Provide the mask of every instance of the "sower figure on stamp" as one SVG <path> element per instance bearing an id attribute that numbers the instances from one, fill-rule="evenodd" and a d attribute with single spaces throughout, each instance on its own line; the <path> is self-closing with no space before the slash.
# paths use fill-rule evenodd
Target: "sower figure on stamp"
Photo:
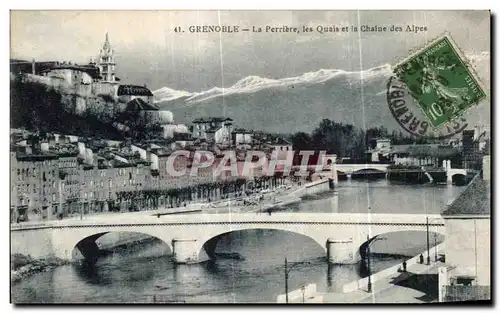
<path id="1" fill-rule="evenodd" d="M 460 105 L 467 100 L 467 88 L 449 88 L 440 80 L 444 79 L 439 75 L 439 71 L 450 70 L 456 67 L 456 64 L 442 66 L 438 64 L 438 59 L 433 64 L 430 60 L 425 55 L 422 59 L 423 72 L 421 90 L 425 95 L 435 91 L 439 99 L 444 103 L 446 107 L 451 107 L 452 113 L 454 113 L 460 110 Z"/>

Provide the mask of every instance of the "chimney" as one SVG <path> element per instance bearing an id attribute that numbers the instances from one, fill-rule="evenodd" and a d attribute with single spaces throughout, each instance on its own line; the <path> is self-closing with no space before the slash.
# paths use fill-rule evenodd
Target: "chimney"
<path id="1" fill-rule="evenodd" d="M 32 59 L 32 74 L 35 75 L 35 59 Z"/>

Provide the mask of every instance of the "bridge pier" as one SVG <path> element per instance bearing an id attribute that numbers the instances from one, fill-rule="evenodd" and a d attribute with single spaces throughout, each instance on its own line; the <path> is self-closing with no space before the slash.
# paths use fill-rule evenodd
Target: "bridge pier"
<path id="1" fill-rule="evenodd" d="M 178 238 L 172 240 L 173 254 L 173 259 L 175 264 L 192 264 L 204 262 L 209 260 L 210 258 L 203 248 L 199 241 L 195 239 L 176 239 Z"/>
<path id="2" fill-rule="evenodd" d="M 451 185 L 453 182 L 452 178 L 452 174 L 448 171 L 446 173 L 446 181 L 448 185 Z"/>
<path id="3" fill-rule="evenodd" d="M 356 250 L 356 246 L 351 238 L 346 240 L 340 240 L 329 238 L 326 243 L 327 247 L 327 259 L 330 264 L 355 264 L 358 260 Z"/>
<path id="4" fill-rule="evenodd" d="M 86 262 L 93 264 L 95 264 L 96 263 L 100 253 L 99 246 L 98 248 L 96 241 L 92 238 L 88 238 L 90 239 L 83 240 L 79 242 L 76 246 L 84 258 Z"/>

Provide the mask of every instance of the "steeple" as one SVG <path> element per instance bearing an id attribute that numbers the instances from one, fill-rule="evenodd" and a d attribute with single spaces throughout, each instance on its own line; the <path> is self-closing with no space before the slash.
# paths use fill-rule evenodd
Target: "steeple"
<path id="1" fill-rule="evenodd" d="M 103 81 L 108 82 L 115 82 L 115 64 L 116 66 L 114 55 L 114 51 L 111 46 L 109 39 L 108 33 L 106 31 L 105 36 L 105 41 L 103 46 L 100 50 L 99 60 L 99 64 L 98 64 Z"/>
<path id="2" fill-rule="evenodd" d="M 103 50 L 110 50 L 111 48 L 111 46 L 109 40 L 108 32 L 106 32 L 105 35 L 105 41 L 103 46 Z"/>

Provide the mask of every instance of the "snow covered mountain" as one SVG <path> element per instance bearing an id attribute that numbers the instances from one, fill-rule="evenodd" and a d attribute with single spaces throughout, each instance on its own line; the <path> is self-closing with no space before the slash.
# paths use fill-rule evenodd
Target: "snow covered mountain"
<path id="1" fill-rule="evenodd" d="M 165 87 L 153 92 L 157 104 L 162 108 L 172 111 L 177 120 L 188 123 L 194 118 L 204 116 L 227 116 L 233 118 L 239 126 L 276 132 L 312 131 L 322 119 L 327 118 L 341 122 L 352 124 L 359 127 L 384 126 L 395 129 L 400 129 L 388 110 L 385 95 L 387 80 L 393 73 L 389 63 L 363 71 L 351 72 L 338 69 L 321 69 L 317 71 L 305 73 L 299 76 L 277 79 L 264 78 L 257 76 L 249 76 L 240 80 L 233 85 L 225 88 L 215 87 L 205 91 L 197 92 L 178 91 Z M 490 64 L 490 53 L 468 56 L 471 66 L 475 69 L 485 86 L 489 90 Z M 483 123 L 489 119 L 489 106 L 483 105 L 472 110 L 470 115 L 471 123 Z"/>
<path id="2" fill-rule="evenodd" d="M 192 94 L 191 93 L 181 90 L 182 91 L 172 89 L 167 87 L 163 87 L 153 92 L 155 102 L 162 102 L 169 101 L 180 98 L 184 97 L 188 97 Z"/>
<path id="3" fill-rule="evenodd" d="M 391 73 L 391 68 L 389 64 L 381 66 L 364 71 L 356 72 L 350 72 L 334 69 L 321 69 L 315 72 L 307 72 L 300 76 L 280 79 L 270 79 L 257 76 L 249 76 L 240 80 L 230 87 L 226 88 L 215 87 L 205 91 L 191 93 L 183 90 L 179 91 L 167 87 L 163 87 L 153 92 L 156 103 L 171 101 L 180 98 L 184 98 L 186 103 L 191 103 L 202 102 L 215 97 L 226 96 L 233 94 L 254 92 L 268 88 L 275 88 L 306 84 L 313 84 L 322 83 L 338 76 L 344 76 L 350 79 L 357 80 L 367 80 L 382 75 L 387 75 Z"/>

